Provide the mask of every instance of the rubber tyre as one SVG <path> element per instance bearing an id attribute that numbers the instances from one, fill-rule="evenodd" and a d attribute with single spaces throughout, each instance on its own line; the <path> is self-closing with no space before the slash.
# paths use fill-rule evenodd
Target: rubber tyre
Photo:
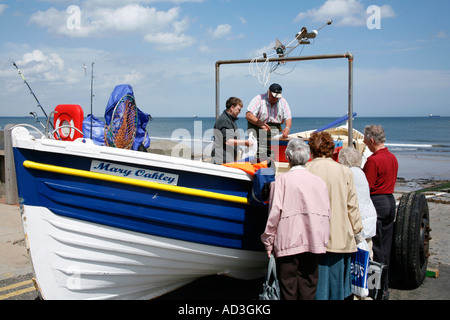
<path id="1" fill-rule="evenodd" d="M 396 220 L 394 226 L 393 246 L 392 250 L 391 275 L 396 285 L 409 289 L 414 289 L 419 287 L 425 279 L 429 254 L 430 227 L 429 210 L 427 200 L 423 194 L 415 193 L 411 193 L 403 196 L 400 200 L 397 212 Z"/>

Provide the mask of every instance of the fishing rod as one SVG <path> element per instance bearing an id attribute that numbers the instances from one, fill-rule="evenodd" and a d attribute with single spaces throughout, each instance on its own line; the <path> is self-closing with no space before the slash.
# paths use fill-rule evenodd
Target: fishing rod
<path id="1" fill-rule="evenodd" d="M 14 61 L 12 61 L 13 65 L 18 71 L 18 73 L 22 78 L 29 89 L 31 93 L 37 102 L 38 105 L 36 106 L 40 107 L 40 108 L 48 120 L 48 116 L 44 109 L 40 103 L 26 79 L 17 65 Z M 52 123 L 50 123 L 50 124 L 54 130 L 55 129 Z"/>
<path id="2" fill-rule="evenodd" d="M 94 77 L 94 62 L 92 62 L 91 79 L 91 120 L 90 135 L 90 139 L 94 139 L 92 138 L 93 132 L 93 101 L 94 93 L 93 95 Z"/>
<path id="3" fill-rule="evenodd" d="M 92 62 L 91 73 L 91 98 L 90 96 L 91 102 L 91 107 L 90 105 L 91 110 L 90 115 L 91 115 L 90 119 L 91 117 L 90 138 L 92 139 L 93 132 L 92 134 L 93 128 L 93 100 L 94 96 L 95 96 L 93 91 L 94 89 L 94 64 L 96 63 Z M 87 74 L 87 69 L 88 69 L 85 63 L 83 61 L 83 67 L 85 71 L 85 77 Z"/>
<path id="4" fill-rule="evenodd" d="M 44 129 L 45 131 L 46 129 L 46 128 L 43 124 L 39 119 L 36 112 L 30 112 L 29 114 L 33 117 L 35 118 L 36 122 L 40 124 Z"/>

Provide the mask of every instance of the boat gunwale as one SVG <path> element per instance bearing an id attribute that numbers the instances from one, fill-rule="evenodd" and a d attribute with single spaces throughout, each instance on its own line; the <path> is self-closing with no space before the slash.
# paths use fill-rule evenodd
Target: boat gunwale
<path id="1" fill-rule="evenodd" d="M 130 163 L 136 165 L 142 165 L 156 167 L 161 167 L 173 170 L 196 173 L 241 180 L 251 182 L 253 178 L 249 174 L 239 169 L 189 159 L 136 151 L 108 147 L 95 145 L 88 139 L 78 139 L 74 141 L 63 141 L 48 139 L 34 139 L 29 135 L 27 136 L 22 133 L 15 135 L 13 130 L 13 148 L 28 149 L 45 152 L 50 152 L 74 156 L 78 156 L 105 161 L 114 161 Z"/>

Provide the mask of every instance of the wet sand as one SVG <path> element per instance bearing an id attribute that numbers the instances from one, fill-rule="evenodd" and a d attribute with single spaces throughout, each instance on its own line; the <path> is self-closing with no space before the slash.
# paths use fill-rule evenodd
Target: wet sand
<path id="1" fill-rule="evenodd" d="M 442 156 L 417 154 L 419 155 L 401 154 L 395 154 L 399 163 L 399 171 L 398 176 L 400 179 L 411 180 L 450 180 L 450 158 Z"/>

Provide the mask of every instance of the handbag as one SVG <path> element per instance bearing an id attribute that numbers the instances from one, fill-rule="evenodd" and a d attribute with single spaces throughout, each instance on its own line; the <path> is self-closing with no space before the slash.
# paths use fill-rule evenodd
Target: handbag
<path id="1" fill-rule="evenodd" d="M 370 258 L 369 249 L 368 245 L 365 239 L 357 244 L 357 252 L 352 254 L 351 265 L 351 283 L 352 293 L 360 297 L 365 297 L 369 296 L 369 291 L 367 279 L 368 279 L 369 262 Z"/>
<path id="2" fill-rule="evenodd" d="M 274 255 L 271 255 L 269 262 L 268 269 L 265 282 L 263 285 L 263 293 L 259 295 L 259 300 L 280 300 L 280 291 L 279 284 L 277 276 L 276 267 L 276 263 Z"/>

